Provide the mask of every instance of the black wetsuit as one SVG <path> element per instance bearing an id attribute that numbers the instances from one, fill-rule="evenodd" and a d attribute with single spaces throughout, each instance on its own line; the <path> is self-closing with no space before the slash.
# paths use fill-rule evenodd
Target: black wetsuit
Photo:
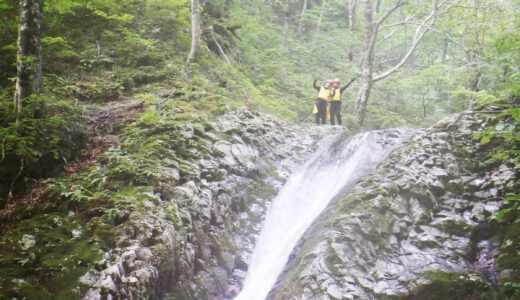
<path id="1" fill-rule="evenodd" d="M 335 118 L 337 119 L 338 123 L 338 125 L 342 125 L 341 114 L 341 101 L 331 101 L 330 112 L 330 119 L 331 125 L 335 125 Z M 340 88 L 340 92 L 342 96 L 344 94 L 343 93 L 352 83 L 355 79 L 354 77 L 349 83 Z M 333 93 L 332 91 L 331 96 L 332 97 L 335 95 L 336 89 L 333 89 Z"/>
<path id="2" fill-rule="evenodd" d="M 335 125 L 335 118 L 337 119 L 338 123 L 338 125 L 342 125 L 341 114 L 341 101 L 331 101 L 330 110 L 330 121 L 331 125 Z"/>
<path id="3" fill-rule="evenodd" d="M 322 124 L 326 124 L 327 101 L 326 101 L 322 99 L 316 99 L 315 102 L 318 111 L 315 116 L 315 121 L 317 125 Z M 317 79 L 315 79 L 313 83 L 314 88 L 319 92 L 320 91 L 320 87 L 316 85 Z"/>

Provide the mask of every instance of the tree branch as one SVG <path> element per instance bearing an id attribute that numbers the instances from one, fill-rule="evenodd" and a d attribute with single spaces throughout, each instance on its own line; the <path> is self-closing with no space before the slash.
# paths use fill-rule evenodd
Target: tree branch
<path id="1" fill-rule="evenodd" d="M 431 31 L 441 35 L 453 43 L 459 46 L 465 50 L 465 51 L 469 51 L 469 49 L 463 44 L 455 40 L 447 34 L 430 26 L 429 25 L 411 21 L 409 21 L 405 23 L 408 24 L 409 24 L 421 26 L 426 28 Z"/>
<path id="2" fill-rule="evenodd" d="M 404 3 L 404 2 L 400 0 L 399 0 L 393 5 L 395 6 L 390 7 L 380 19 L 375 22 L 375 26 L 376 30 L 396 9 L 405 4 Z"/>
<path id="3" fill-rule="evenodd" d="M 390 75 L 397 71 L 397 70 L 403 66 L 413 53 L 422 39 L 436 21 L 437 10 L 443 5 L 444 5 L 446 1 L 443 1 L 439 3 L 435 3 L 434 7 L 432 11 L 423 21 L 417 28 L 411 45 L 408 51 L 398 64 L 381 74 L 373 78 L 373 82 L 375 82 L 385 78 Z M 426 26 L 426 25 L 431 19 L 431 24 Z M 422 31 L 422 27 L 427 27 Z"/>
<path id="4" fill-rule="evenodd" d="M 383 30 L 384 29 L 391 27 L 405 24 L 409 24 L 408 22 L 412 19 L 416 17 L 415 15 L 411 15 L 409 16 L 408 16 L 403 20 L 402 21 L 390 24 L 388 24 L 378 28 L 378 32 Z"/>
<path id="5" fill-rule="evenodd" d="M 379 42 L 381 42 L 389 38 L 394 35 L 397 31 L 397 29 L 394 29 L 393 31 L 383 37 Z"/>
<path id="6" fill-rule="evenodd" d="M 231 62 L 227 55 L 225 53 L 223 49 L 217 40 L 214 34 L 213 25 L 210 25 L 207 29 L 209 32 L 215 44 L 216 44 L 219 51 L 224 58 L 228 64 L 231 64 Z"/>
<path id="7" fill-rule="evenodd" d="M 388 59 L 383 60 L 379 62 L 375 65 L 377 67 L 384 64 L 395 61 L 395 60 L 399 59 L 400 56 L 398 56 Z"/>

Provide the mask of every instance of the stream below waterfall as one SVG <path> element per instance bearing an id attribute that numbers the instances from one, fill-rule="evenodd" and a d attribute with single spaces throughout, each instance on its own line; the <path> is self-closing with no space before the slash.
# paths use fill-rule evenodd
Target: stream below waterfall
<path id="1" fill-rule="evenodd" d="M 341 134 L 330 135 L 323 138 L 317 151 L 303 166 L 293 173 L 272 203 L 267 212 L 263 226 L 256 242 L 242 290 L 234 300 L 264 300 L 275 283 L 279 275 L 283 270 L 297 242 L 334 197 L 342 194 L 360 178 L 367 174 L 386 158 L 391 151 L 400 146 L 410 138 L 414 131 L 409 129 L 391 129 L 361 133 L 347 139 Z"/>

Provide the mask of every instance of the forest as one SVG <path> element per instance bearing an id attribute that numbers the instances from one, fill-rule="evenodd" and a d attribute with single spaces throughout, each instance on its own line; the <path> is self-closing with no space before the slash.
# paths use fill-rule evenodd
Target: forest
<path id="1" fill-rule="evenodd" d="M 389 191 L 378 191 L 364 175 L 351 182 L 346 179 L 330 199 L 368 199 L 371 192 L 379 205 L 391 205 L 394 194 L 418 200 L 432 220 L 412 222 L 418 226 L 430 226 L 440 214 L 436 209 L 454 199 L 467 199 L 471 216 L 480 205 L 483 214 L 466 225 L 453 214 L 448 225 L 435 228 L 447 236 L 463 236 L 468 242 L 463 254 L 453 250 L 468 265 L 478 262 L 485 238 L 494 271 L 477 269 L 478 276 L 461 279 L 467 272 L 448 265 L 413 272 L 399 288 L 385 281 L 355 279 L 358 288 L 349 290 L 346 279 L 339 279 L 346 254 L 328 260 L 330 247 L 347 239 L 330 240 L 323 255 L 332 279 L 320 290 L 300 277 L 310 272 L 307 252 L 321 239 L 326 240 L 329 217 L 350 214 L 356 200 L 335 200 L 318 211 L 316 225 L 308 224 L 282 272 L 263 297 L 270 299 L 517 299 L 520 295 L 520 29 L 520 0 L 120 0 L 0 0 L 0 299 L 234 299 L 242 288 L 250 256 L 268 207 L 290 176 L 327 142 L 325 137 L 339 135 L 354 139 L 357 134 L 390 130 L 384 143 L 398 135 L 406 153 L 414 162 L 435 161 L 422 173 L 401 186 L 390 167 L 372 177 L 393 181 Z M 317 95 L 312 83 L 338 78 L 342 86 L 354 80 L 341 95 L 342 126 L 314 125 L 313 107 Z M 396 149 L 381 152 L 381 161 L 364 160 L 382 170 L 387 155 L 399 167 Z M 430 195 L 434 204 L 425 204 L 420 195 Z M 416 174 L 410 162 L 402 173 Z M 355 252 L 376 267 L 376 260 Z M 374 228 L 387 226 L 382 216 Z M 394 233 L 399 240 L 414 234 Z M 131 267 L 125 259 L 134 250 Z M 366 196 L 353 193 L 364 186 Z M 425 250 L 434 242 L 422 240 Z M 116 262 L 124 266 L 111 273 Z M 401 130 L 414 130 L 415 138 Z M 458 166 L 448 167 L 451 158 Z"/>

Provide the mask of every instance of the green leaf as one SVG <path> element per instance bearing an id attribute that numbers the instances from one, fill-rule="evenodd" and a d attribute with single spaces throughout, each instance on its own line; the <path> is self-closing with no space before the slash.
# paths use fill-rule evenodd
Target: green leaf
<path id="1" fill-rule="evenodd" d="M 512 108 L 508 110 L 509 112 L 515 120 L 515 121 L 520 122 L 520 108 Z"/>
<path id="2" fill-rule="evenodd" d="M 520 201 L 520 193 L 519 195 L 515 195 L 506 197 L 504 200 L 507 201 Z"/>
<path id="3" fill-rule="evenodd" d="M 490 217 L 491 220 L 502 220 L 505 216 L 507 214 L 512 210 L 512 208 L 508 208 L 506 209 L 502 209 L 497 212 L 497 213 Z"/>
<path id="4" fill-rule="evenodd" d="M 493 158 L 498 159 L 500 160 L 509 158 L 510 156 L 511 155 L 507 152 L 499 151 L 501 152 L 498 152 L 492 155 Z"/>

